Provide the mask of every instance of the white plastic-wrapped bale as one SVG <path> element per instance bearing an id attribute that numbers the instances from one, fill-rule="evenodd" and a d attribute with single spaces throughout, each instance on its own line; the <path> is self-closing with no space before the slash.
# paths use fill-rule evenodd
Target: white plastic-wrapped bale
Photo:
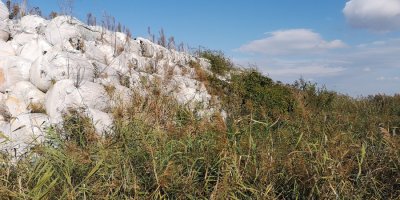
<path id="1" fill-rule="evenodd" d="M 80 37 L 81 35 L 78 30 L 76 26 L 73 25 L 76 24 L 76 20 L 73 20 L 72 17 L 64 16 L 58 16 L 50 21 L 46 28 L 45 33 L 45 35 L 49 43 L 53 45 L 62 45 L 63 41 L 72 38 Z"/>
<path id="2" fill-rule="evenodd" d="M 123 81 L 123 75 L 113 68 L 102 63 L 97 62 L 93 62 L 95 63 L 92 63 L 95 68 L 96 73 L 96 77 L 94 81 L 95 82 L 104 85 L 108 86 L 112 86 L 121 84 L 121 81 Z"/>
<path id="3" fill-rule="evenodd" d="M 141 37 L 135 39 L 139 42 L 141 49 L 141 55 L 144 57 L 150 58 L 154 57 L 155 53 L 154 44 L 148 40 L 143 38 L 139 38 Z"/>
<path id="4" fill-rule="evenodd" d="M 103 64 L 109 65 L 114 59 L 114 49 L 109 45 L 104 44 L 100 43 L 101 44 L 97 44 L 97 46 L 102 52 L 103 59 L 100 58 L 100 62 L 105 63 Z"/>
<path id="5" fill-rule="evenodd" d="M 7 88 L 11 87 L 11 86 L 20 81 L 28 81 L 29 79 L 29 70 L 30 72 L 31 63 L 25 59 L 18 57 L 14 56 L 11 56 L 7 57 L 0 57 L 0 92 L 5 92 Z"/>
<path id="6" fill-rule="evenodd" d="M 0 20 L 0 41 L 7 41 L 9 39 L 10 35 L 10 31 L 8 27 L 7 22 L 3 21 Z"/>
<path id="7" fill-rule="evenodd" d="M 173 78 L 175 84 L 172 84 L 168 91 L 172 92 L 177 100 L 180 104 L 188 105 L 191 109 L 193 109 L 197 108 L 197 106 L 201 105 L 201 109 L 207 108 L 208 104 L 211 99 L 211 95 L 209 95 L 205 87 L 202 83 L 192 79 L 185 77 L 181 76 L 177 76 Z"/>
<path id="8" fill-rule="evenodd" d="M 118 85 L 116 85 L 112 87 L 114 87 L 114 91 L 111 95 L 111 107 L 124 106 L 125 106 L 131 103 L 132 98 L 134 94 L 132 90 L 124 86 Z"/>
<path id="9" fill-rule="evenodd" d="M 101 135 L 105 133 L 110 133 L 112 130 L 113 123 L 113 119 L 111 115 L 107 113 L 100 111 L 101 110 L 91 109 L 89 108 L 86 112 L 88 117 L 91 119 L 96 131 L 99 135 Z"/>
<path id="10" fill-rule="evenodd" d="M 2 142 L 0 138 L 0 143 L 4 142 L 0 147 L 1 151 L 10 153 L 13 157 L 18 158 L 28 151 L 33 147 L 38 144 L 42 143 L 45 139 L 45 132 L 49 125 L 49 120 L 48 116 L 44 114 L 34 113 L 26 114 L 20 115 L 14 118 L 8 123 L 0 123 L 0 129 L 7 138 L 7 140 L 3 139 Z"/>
<path id="11" fill-rule="evenodd" d="M 112 55 L 111 53 L 108 55 L 100 49 L 96 42 L 90 41 L 89 42 L 85 42 L 84 47 L 85 45 L 85 50 L 84 55 L 90 60 L 91 60 L 105 64 L 106 64 L 107 60 L 111 60 L 112 59 Z"/>
<path id="12" fill-rule="evenodd" d="M 113 47 L 114 53 L 117 54 L 117 51 L 123 51 L 126 40 L 126 38 L 125 34 L 118 32 L 114 32 L 104 29 L 101 30 L 102 34 L 100 38 L 97 38 L 97 40 L 112 47 Z"/>
<path id="13" fill-rule="evenodd" d="M 44 32 L 47 39 L 52 45 L 63 45 L 64 41 L 68 41 L 74 38 L 82 38 L 87 41 L 93 41 L 100 37 L 101 33 L 92 30 L 87 26 L 78 20 L 72 17 L 68 16 L 58 16 L 50 21 L 47 26 Z"/>
<path id="14" fill-rule="evenodd" d="M 18 51 L 16 52 L 20 52 L 20 49 L 23 48 L 24 45 L 32 41 L 32 40 L 36 40 L 39 36 L 40 35 L 36 34 L 22 32 L 16 34 L 11 41 L 12 46 Z"/>
<path id="15" fill-rule="evenodd" d="M 34 61 L 39 57 L 45 54 L 52 49 L 52 46 L 45 40 L 40 37 L 38 38 L 33 40 L 23 46 L 19 55 L 20 57 L 24 58 L 33 62 Z"/>
<path id="16" fill-rule="evenodd" d="M 0 101 L 1 103 L 3 99 L 4 100 L 6 98 L 6 94 L 1 92 L 0 93 Z"/>
<path id="17" fill-rule="evenodd" d="M 36 87 L 45 92 L 49 89 L 51 85 L 60 80 L 69 79 L 73 80 L 78 84 L 83 81 L 94 81 L 94 68 L 92 64 L 85 58 L 79 55 L 60 51 L 61 50 L 53 49 L 36 59 L 33 63 L 30 72 L 30 80 Z"/>
<path id="18" fill-rule="evenodd" d="M 48 25 L 48 21 L 41 17 L 36 15 L 27 15 L 23 17 L 22 17 L 19 24 L 22 31 L 24 32 L 33 33 L 38 33 L 39 29 Z"/>
<path id="19" fill-rule="evenodd" d="M 10 42 L 7 42 L 0 40 L 0 57 L 7 56 L 14 56 L 16 55 L 15 51 Z"/>
<path id="20" fill-rule="evenodd" d="M 22 99 L 14 95 L 10 94 L 8 94 L 6 99 L 4 103 L 6 110 L 10 115 L 11 117 L 15 117 L 19 115 L 29 113 L 28 106 L 28 104 Z"/>
<path id="21" fill-rule="evenodd" d="M 7 7 L 1 0 L 0 2 L 0 21 L 1 21 L 5 20 L 9 18 L 9 12 Z"/>
<path id="22" fill-rule="evenodd" d="M 147 68 L 152 67 L 156 63 L 151 59 L 145 58 L 128 52 L 124 52 L 114 59 L 110 65 L 113 68 L 119 72 L 123 74 L 125 74 L 129 73 L 133 70 L 145 71 L 146 69 Z"/>
<path id="23" fill-rule="evenodd" d="M 12 95 L 25 102 L 28 106 L 29 107 L 34 105 L 37 106 L 41 106 L 44 108 L 45 97 L 45 93 L 36 88 L 33 84 L 28 81 L 22 81 L 17 83 L 13 86 L 10 89 L 9 95 Z"/>
<path id="24" fill-rule="evenodd" d="M 68 113 L 69 109 L 90 108 L 98 110 L 105 112 L 110 109 L 110 99 L 107 93 L 102 85 L 90 82 L 84 81 L 77 88 L 73 80 L 61 80 L 56 83 L 46 94 L 46 98 L 45 103 L 46 111 L 51 119 L 52 123 L 61 123 L 63 114 Z"/>
<path id="25" fill-rule="evenodd" d="M 200 65 L 203 69 L 209 70 L 211 69 L 211 65 L 210 61 L 204 58 L 199 58 L 198 61 Z"/>
<path id="26" fill-rule="evenodd" d="M 172 62 L 176 64 L 182 65 L 186 65 L 191 59 L 191 58 L 188 54 L 180 52 L 173 50 L 171 50 L 171 52 Z"/>
<path id="27" fill-rule="evenodd" d="M 128 39 L 125 44 L 124 47 L 124 52 L 128 52 L 132 54 L 139 55 L 140 55 L 142 50 L 141 49 L 140 42 L 138 40 Z"/>

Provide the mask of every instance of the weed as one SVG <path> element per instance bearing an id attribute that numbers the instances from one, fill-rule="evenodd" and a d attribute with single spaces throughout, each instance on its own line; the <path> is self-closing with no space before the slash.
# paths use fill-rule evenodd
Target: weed
<path id="1" fill-rule="evenodd" d="M 0 108 L 0 115 L 4 118 L 2 119 L 6 122 L 10 122 L 12 118 L 12 117 L 11 113 L 10 113 L 5 105 L 1 105 Z"/>
<path id="2" fill-rule="evenodd" d="M 32 114 L 33 113 L 46 113 L 46 110 L 43 104 L 39 103 L 30 103 L 28 107 Z"/>
<path id="3" fill-rule="evenodd" d="M 203 70 L 199 63 L 194 61 L 190 61 L 189 64 L 190 67 L 195 69 L 195 73 L 196 75 L 195 79 L 199 81 L 204 83 L 205 82 L 206 82 L 208 78 L 208 74 L 206 73 L 204 69 Z"/>
<path id="4" fill-rule="evenodd" d="M 231 61 L 227 58 L 226 58 L 222 52 L 218 51 L 204 50 L 206 51 L 200 51 L 199 56 L 209 60 L 211 64 L 211 68 L 210 70 L 214 73 L 220 75 L 225 75 L 226 72 L 230 71 L 233 67 L 233 65 Z"/>
<path id="5" fill-rule="evenodd" d="M 109 97 L 113 97 L 115 93 L 116 88 L 114 87 L 116 86 L 110 85 L 105 85 L 103 86 L 106 92 Z"/>

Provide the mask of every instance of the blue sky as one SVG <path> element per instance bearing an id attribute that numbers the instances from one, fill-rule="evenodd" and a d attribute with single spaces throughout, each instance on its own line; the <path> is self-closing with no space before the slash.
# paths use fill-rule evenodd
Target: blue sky
<path id="1" fill-rule="evenodd" d="M 304 0 L 300 1 L 288 0 L 193 0 L 189 1 L 177 0 L 126 0 L 122 1 L 90 0 L 75 0 L 73 14 L 83 20 L 88 12 L 95 14 L 99 20 L 105 11 L 132 30 L 134 36 L 147 36 L 147 27 L 151 27 L 154 33 L 163 27 L 167 35 L 173 35 L 177 41 L 181 41 L 193 47 L 203 46 L 215 50 L 221 50 L 240 65 L 256 64 L 261 71 L 274 79 L 289 83 L 301 77 L 325 85 L 331 89 L 354 96 L 382 93 L 392 94 L 400 92 L 400 43 L 400 0 Z M 30 0 L 29 5 L 34 6 L 39 6 L 46 15 L 52 10 L 59 11 L 59 0 Z"/>

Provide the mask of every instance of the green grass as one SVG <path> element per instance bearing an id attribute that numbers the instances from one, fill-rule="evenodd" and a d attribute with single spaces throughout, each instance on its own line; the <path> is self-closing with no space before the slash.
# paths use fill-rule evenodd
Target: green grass
<path id="1" fill-rule="evenodd" d="M 3 155 L 0 167 L 0 198 L 5 199 L 400 199 L 400 146 L 399 131 L 388 140 L 383 138 L 378 126 L 381 122 L 391 133 L 400 123 L 400 96 L 379 95 L 356 99 L 336 93 L 301 80 L 292 85 L 278 84 L 254 70 L 248 70 L 239 75 L 233 75 L 229 81 L 223 81 L 214 76 L 202 74 L 202 80 L 212 94 L 220 96 L 222 107 L 229 113 L 225 123 L 219 114 L 209 119 L 198 119 L 195 114 L 169 97 L 157 93 L 144 99 L 135 94 L 131 104 L 115 108 L 114 112 L 115 122 L 114 133 L 100 137 L 95 134 L 89 119 L 77 112 L 71 112 L 65 119 L 64 128 L 49 130 L 49 142 L 36 147 L 25 157 L 12 164 L 7 156 Z"/>

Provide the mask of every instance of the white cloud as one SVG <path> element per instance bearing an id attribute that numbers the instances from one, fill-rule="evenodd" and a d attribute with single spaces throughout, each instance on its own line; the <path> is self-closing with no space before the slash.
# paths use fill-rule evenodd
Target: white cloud
<path id="1" fill-rule="evenodd" d="M 251 59 L 251 64 L 258 66 L 261 71 L 269 76 L 278 80 L 291 82 L 301 77 L 313 78 L 322 77 L 327 77 L 336 76 L 343 73 L 347 68 L 340 66 L 345 63 L 335 60 L 329 60 L 305 59 L 275 59 L 262 56 L 260 57 L 256 57 L 241 59 L 234 59 L 234 62 L 242 66 L 249 66 L 249 62 Z"/>
<path id="2" fill-rule="evenodd" d="M 246 52 L 236 56 L 235 62 L 246 66 L 247 63 L 256 64 L 263 73 L 268 75 L 274 79 L 288 83 L 292 83 L 300 77 L 307 79 L 313 79 L 321 85 L 324 84 L 329 88 L 355 96 L 382 93 L 391 94 L 400 93 L 399 85 L 400 79 L 400 59 L 398 59 L 400 52 L 400 38 L 396 38 L 386 39 L 382 38 L 379 40 L 367 43 L 350 46 L 346 48 L 333 51 L 325 51 L 324 53 L 316 54 L 312 51 L 305 51 L 306 53 L 295 56 L 291 56 L 297 52 L 292 52 L 288 55 L 282 55 L 264 54 L 260 53 L 256 54 L 250 54 Z"/>
<path id="3" fill-rule="evenodd" d="M 238 50 L 242 52 L 246 52 L 259 53 L 269 55 L 294 55 L 303 54 L 316 53 L 320 52 L 324 50 L 342 48 L 347 46 L 340 40 L 327 41 L 322 38 L 319 34 L 312 31 L 308 29 L 291 29 L 289 30 L 284 30 L 267 33 L 267 37 L 259 40 L 255 40 L 251 42 L 240 47 Z"/>
<path id="4" fill-rule="evenodd" d="M 371 68 L 369 67 L 367 67 L 362 70 L 365 72 L 371 72 Z"/>
<path id="5" fill-rule="evenodd" d="M 375 80 L 382 81 L 400 81 L 400 77 L 394 76 L 396 77 L 389 77 L 381 76 L 379 77 Z"/>
<path id="6" fill-rule="evenodd" d="M 315 65 L 316 66 L 308 66 L 291 68 L 287 68 L 271 70 L 269 74 L 276 76 L 293 76 L 297 78 L 297 77 L 304 76 L 309 76 L 309 75 L 322 77 L 320 76 L 329 76 L 336 75 L 340 72 L 344 71 L 346 69 L 342 67 L 331 67 Z"/>
<path id="7" fill-rule="evenodd" d="M 400 27 L 400 0 L 351 0 L 346 3 L 343 12 L 347 20 L 350 25 L 356 28 L 363 28 L 368 29 L 373 31 L 384 32 L 399 29 Z"/>

